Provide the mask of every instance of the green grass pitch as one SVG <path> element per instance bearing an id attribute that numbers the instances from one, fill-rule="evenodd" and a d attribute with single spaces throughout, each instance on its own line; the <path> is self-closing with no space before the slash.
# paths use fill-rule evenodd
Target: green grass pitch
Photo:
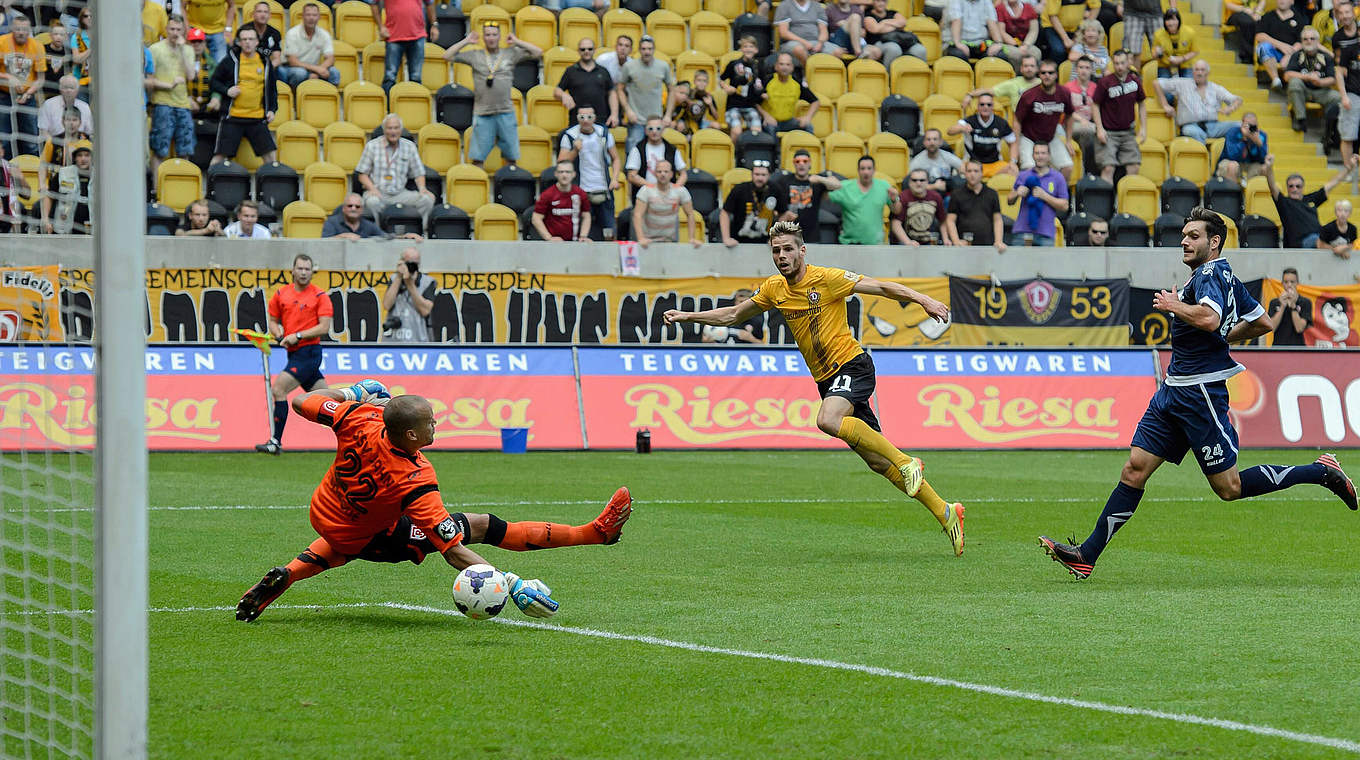
<path id="1" fill-rule="evenodd" d="M 928 478 L 945 498 L 966 503 L 967 551 L 957 560 L 931 515 L 845 452 L 658 452 L 645 456 L 629 453 L 433 454 L 445 498 L 454 510 L 577 523 L 591 520 L 617 484 L 630 485 L 636 504 L 620 545 L 521 553 L 474 545 L 493 564 L 549 583 L 563 608 L 546 626 L 505 625 L 528 620 L 511 607 L 495 622 L 474 622 L 451 612 L 451 569 L 435 556 L 421 566 L 354 563 L 296 585 L 254 624 L 237 623 L 230 609 L 265 570 L 294 556 L 314 538 L 304 505 L 331 457 L 322 454 L 248 455 L 180 454 L 151 456 L 150 756 L 158 758 L 412 757 L 541 758 L 1226 758 L 1341 757 L 1360 752 L 1360 618 L 1359 516 L 1316 485 L 1239 503 L 1219 503 L 1194 464 L 1158 471 L 1135 518 L 1121 530 L 1089 581 L 1076 582 L 1038 548 L 1037 534 L 1085 537 L 1115 481 L 1125 452 L 924 452 Z M 1309 462 L 1315 451 L 1246 451 L 1240 464 Z M 1360 466 L 1356 452 L 1339 452 L 1343 465 Z"/>

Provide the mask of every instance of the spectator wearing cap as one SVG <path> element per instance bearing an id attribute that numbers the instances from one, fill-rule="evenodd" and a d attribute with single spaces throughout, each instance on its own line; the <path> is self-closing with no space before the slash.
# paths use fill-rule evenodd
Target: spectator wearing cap
<path id="1" fill-rule="evenodd" d="M 320 10 L 316 2 L 306 2 L 301 13 L 301 23 L 289 29 L 283 40 L 283 54 L 286 64 L 280 68 L 280 78 L 294 88 L 308 79 L 322 79 L 338 86 L 340 82 L 340 72 L 334 65 L 335 56 L 332 36 L 324 29 L 319 26 Z"/>
<path id="2" fill-rule="evenodd" d="M 787 209 L 788 196 L 770 183 L 771 167 L 769 161 L 758 159 L 752 162 L 750 181 L 733 185 L 720 211 L 719 218 L 721 238 L 726 247 L 734 247 L 740 243 L 765 244 L 768 240 L 767 231 L 772 223 L 780 218 Z"/>
<path id="3" fill-rule="evenodd" d="M 92 161 L 92 147 L 87 140 L 78 140 L 70 144 L 71 163 L 49 173 L 45 183 L 47 191 L 43 196 L 40 206 L 41 222 L 44 234 L 90 234 L 89 186 Z"/>
<path id="4" fill-rule="evenodd" d="M 378 27 L 380 39 L 385 42 L 385 67 L 382 85 L 385 92 L 389 91 L 395 83 L 402 60 L 406 61 L 407 79 L 412 82 L 421 82 L 427 29 L 427 16 L 432 0 L 372 0 L 371 7 L 373 18 Z M 438 22 L 431 17 L 428 28 L 438 37 Z"/>
<path id="5" fill-rule="evenodd" d="M 58 82 L 58 96 L 47 98 L 39 109 L 37 123 L 40 137 L 44 139 L 61 134 L 64 129 L 63 123 L 63 113 L 70 108 L 75 108 L 81 115 L 81 132 L 88 135 L 93 133 L 92 113 L 89 104 L 77 97 L 79 87 L 77 79 L 70 75 L 63 75 Z"/>
<path id="6" fill-rule="evenodd" d="M 74 164 L 73 147 L 80 144 L 89 145 L 89 136 L 79 130 L 80 113 L 74 108 L 69 108 L 63 115 L 63 129 L 61 133 L 48 138 L 44 143 L 39 155 L 39 187 L 48 187 L 49 173 Z"/>
<path id="7" fill-rule="evenodd" d="M 258 224 L 258 205 L 255 201 L 247 199 L 240 202 L 235 210 L 236 220 L 227 226 L 224 231 L 224 236 L 229 239 L 269 239 L 273 236 L 264 225 Z"/>
<path id="8" fill-rule="evenodd" d="M 513 72 L 519 61 L 538 58 L 543 54 L 539 48 L 510 34 L 506 36 L 507 47 L 501 45 L 501 29 L 495 22 L 487 22 L 480 31 L 482 50 L 464 50 L 478 41 L 478 30 L 473 30 L 462 40 L 450 46 L 444 53 L 444 58 L 468 65 L 472 70 L 474 78 L 474 99 L 473 136 L 467 153 L 471 163 L 480 167 L 493 148 L 499 145 L 503 161 L 512 165 L 517 163 L 520 153 L 516 115 L 512 98 Z"/>
<path id="9" fill-rule="evenodd" d="M 640 58 L 629 59 L 622 64 L 620 77 L 616 84 L 618 109 L 628 121 L 628 132 L 625 151 L 630 154 L 633 148 L 646 138 L 645 127 L 651 115 L 660 115 L 664 113 L 663 88 L 671 88 L 677 83 L 670 65 L 655 58 L 655 42 L 651 36 L 642 36 L 639 45 Z"/>
<path id="10" fill-rule="evenodd" d="M 428 216 L 435 202 L 434 196 L 425 186 L 425 167 L 419 156 L 415 143 L 403 137 L 403 122 L 397 114 L 388 114 L 382 121 L 382 135 L 368 142 L 355 168 L 357 178 L 364 191 L 364 203 L 367 211 L 376 220 L 380 220 L 383 212 L 392 205 L 399 204 L 416 209 L 423 219 Z M 414 182 L 417 189 L 413 191 L 407 189 L 408 182 Z"/>
<path id="11" fill-rule="evenodd" d="M 236 154 L 242 139 L 248 139 L 256 154 L 269 164 L 276 159 L 276 145 L 268 126 L 277 108 L 277 91 L 273 68 L 268 58 L 256 52 L 257 37 L 253 28 L 245 27 L 237 35 L 238 50 L 232 50 L 218 64 L 211 83 L 212 97 L 206 109 L 225 114 L 219 125 L 212 163 L 217 164 Z"/>
<path id="12" fill-rule="evenodd" d="M 196 117 L 206 119 L 216 118 L 216 114 L 209 114 L 206 109 L 211 97 L 211 82 L 217 63 L 208 52 L 205 32 L 196 28 L 189 28 L 186 38 L 195 55 L 197 66 L 197 75 L 187 85 L 187 92 L 191 102 L 190 109 Z"/>
<path id="13" fill-rule="evenodd" d="M 150 49 L 153 60 L 154 72 L 151 82 L 151 126 L 149 136 L 152 176 L 157 176 L 157 168 L 169 155 L 172 144 L 180 156 L 193 156 L 196 146 L 196 138 L 187 83 L 197 76 L 196 56 L 185 40 L 185 20 L 176 14 L 166 24 L 166 38 L 153 44 Z"/>

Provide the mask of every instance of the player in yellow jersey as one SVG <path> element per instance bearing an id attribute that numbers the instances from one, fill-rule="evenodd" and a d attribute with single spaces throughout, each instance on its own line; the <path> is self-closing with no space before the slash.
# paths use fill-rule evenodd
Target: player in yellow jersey
<path id="1" fill-rule="evenodd" d="M 964 547 L 963 519 L 965 510 L 960 503 L 947 504 L 924 479 L 922 461 L 900 451 L 883 436 L 870 402 L 876 384 L 873 361 L 849 330 L 844 299 L 852 294 L 880 295 L 904 303 L 918 303 L 929 316 L 944 323 L 950 312 L 943 303 L 900 284 L 877 280 L 841 269 L 808 265 L 801 229 L 796 222 L 778 221 L 768 231 L 773 262 L 779 273 L 768 278 L 752 298 L 723 308 L 698 312 L 666 311 L 665 323 L 690 322 L 719 326 L 735 326 L 771 308 L 779 308 L 789 327 L 823 398 L 817 419 L 819 429 L 844 441 L 873 469 L 910 497 L 914 497 L 930 510 L 950 537 L 956 555 L 961 555 Z"/>

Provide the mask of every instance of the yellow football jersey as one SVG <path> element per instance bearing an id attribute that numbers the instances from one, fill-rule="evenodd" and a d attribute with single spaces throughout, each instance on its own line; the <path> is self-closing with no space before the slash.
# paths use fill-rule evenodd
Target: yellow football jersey
<path id="1" fill-rule="evenodd" d="M 815 380 L 820 381 L 830 377 L 846 363 L 862 353 L 863 349 L 848 327 L 845 299 L 863 276 L 843 269 L 808 265 L 803 279 L 791 287 L 782 275 L 773 275 L 763 283 L 753 298 L 754 303 L 766 309 L 777 308 L 784 317 Z"/>

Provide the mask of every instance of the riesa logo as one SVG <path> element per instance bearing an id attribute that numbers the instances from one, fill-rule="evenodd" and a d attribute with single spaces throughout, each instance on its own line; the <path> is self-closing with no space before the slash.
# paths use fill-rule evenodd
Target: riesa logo
<path id="1" fill-rule="evenodd" d="M 681 390 L 663 383 L 646 383 L 629 388 L 624 395 L 625 403 L 637 410 L 631 426 L 637 428 L 664 428 L 681 441 L 692 444 L 717 444 L 759 436 L 787 436 L 803 438 L 824 439 L 815 424 L 818 402 L 808 399 L 758 398 L 749 401 L 741 398 L 711 398 L 709 388 L 697 385 L 688 399 Z"/>
<path id="2" fill-rule="evenodd" d="M 1061 397 L 1051 396 L 1035 399 L 1022 396 L 1003 397 L 997 385 L 985 385 L 980 399 L 967 386 L 951 383 L 935 383 L 922 388 L 918 394 L 918 401 L 928 409 L 923 427 L 955 427 L 974 440 L 983 443 L 1003 443 L 1054 435 L 1075 435 L 1114 440 L 1118 435 L 1118 421 L 1113 415 L 1114 397 Z"/>
<path id="3" fill-rule="evenodd" d="M 1052 285 L 1042 280 L 1035 280 L 1024 286 L 1021 292 L 1021 306 L 1028 319 L 1035 324 L 1044 324 L 1051 318 L 1056 311 L 1061 299 L 1061 292 Z"/>

